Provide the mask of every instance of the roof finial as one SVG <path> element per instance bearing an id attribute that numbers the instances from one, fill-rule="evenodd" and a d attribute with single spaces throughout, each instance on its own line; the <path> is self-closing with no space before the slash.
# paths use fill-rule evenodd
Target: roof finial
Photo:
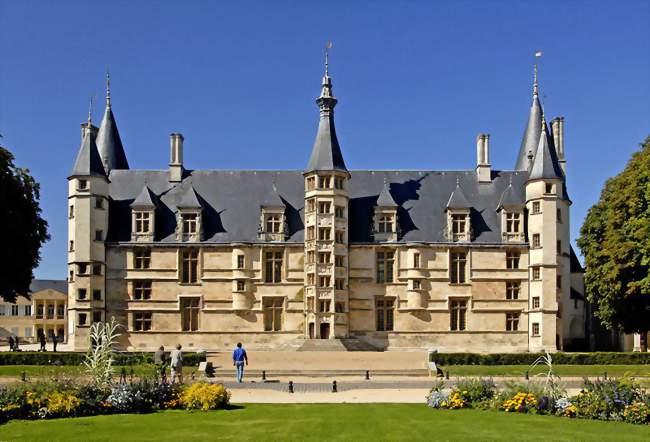
<path id="1" fill-rule="evenodd" d="M 533 91 L 533 95 L 536 96 L 538 95 L 538 65 L 536 62 L 534 65 L 534 80 Z M 539 58 L 542 56 L 542 52 L 538 50 L 535 54 L 535 58 Z"/>
<path id="2" fill-rule="evenodd" d="M 333 44 L 331 40 L 326 43 L 324 51 L 325 73 L 325 77 L 329 76 L 328 68 L 329 64 L 329 51 L 333 46 Z"/>
<path id="3" fill-rule="evenodd" d="M 110 73 L 107 67 L 106 72 L 106 105 L 107 109 L 110 109 L 111 107 L 110 86 Z"/>
<path id="4" fill-rule="evenodd" d="M 92 113 L 93 109 L 94 99 L 95 94 L 93 92 L 90 97 L 89 107 L 88 116 L 88 126 L 89 130 L 92 124 Z"/>
<path id="5" fill-rule="evenodd" d="M 456 184 L 458 188 L 460 184 L 459 176 L 457 176 L 456 179 Z"/>

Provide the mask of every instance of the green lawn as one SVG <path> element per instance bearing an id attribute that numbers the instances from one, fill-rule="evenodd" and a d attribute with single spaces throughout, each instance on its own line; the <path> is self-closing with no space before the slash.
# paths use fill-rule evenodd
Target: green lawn
<path id="1" fill-rule="evenodd" d="M 0 377 L 20 377 L 22 372 L 25 372 L 28 377 L 45 377 L 64 374 L 67 375 L 82 375 L 84 371 L 84 366 L 50 366 L 28 365 L 0 365 Z M 136 365 L 134 366 L 126 366 L 125 368 L 128 376 L 132 367 L 134 371 L 134 374 L 138 376 L 143 375 L 153 375 L 154 365 Z M 116 375 L 120 374 L 122 367 L 117 365 L 114 369 Z"/>
<path id="2" fill-rule="evenodd" d="M 650 376 L 650 365 L 554 365 L 553 368 L 556 374 L 560 376 L 602 376 L 605 371 L 609 376 L 621 376 L 627 374 L 634 376 Z M 460 376 L 523 376 L 524 372 L 529 370 L 529 366 L 521 365 L 496 365 L 492 366 L 482 365 L 453 365 L 449 366 L 442 366 L 443 371 L 449 371 L 451 377 Z M 540 373 L 546 373 L 547 369 L 542 366 L 538 366 L 533 370 L 529 372 L 530 376 Z"/>
<path id="3" fill-rule="evenodd" d="M 292 404 L 283 405 L 250 404 L 238 409 L 212 412 L 169 411 L 146 415 L 120 415 L 38 421 L 12 421 L 0 427 L 0 440 L 29 440 L 68 441 L 72 440 L 121 441 L 136 440 L 140 441 L 169 440 L 179 441 L 204 440 L 262 441 L 269 440 L 343 440 L 358 441 L 401 440 L 469 440 L 552 440 L 556 441 L 597 440 L 635 441 L 650 440 L 650 427 L 611 422 L 576 420 L 546 416 L 522 415 L 472 410 L 453 411 L 428 409 L 425 405 L 409 404 Z"/>

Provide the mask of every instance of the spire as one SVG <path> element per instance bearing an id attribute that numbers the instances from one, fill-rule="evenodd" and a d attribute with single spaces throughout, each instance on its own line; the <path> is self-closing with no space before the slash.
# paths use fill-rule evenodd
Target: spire
<path id="1" fill-rule="evenodd" d="M 549 142 L 549 138 L 548 129 L 547 129 L 545 120 L 543 117 L 542 133 L 541 131 L 529 176 L 528 180 L 545 179 L 562 179 L 563 175 L 556 156 L 555 150 Z"/>
<path id="2" fill-rule="evenodd" d="M 383 188 L 377 200 L 376 206 L 381 207 L 397 207 L 398 205 L 393 198 L 390 192 L 389 185 L 384 177 L 384 183 Z"/>
<path id="3" fill-rule="evenodd" d="M 110 74 L 107 70 L 106 77 L 106 109 L 97 136 L 97 144 L 102 163 L 108 175 L 112 169 L 129 169 L 128 163 L 121 140 L 112 110 L 110 91 Z"/>
<path id="4" fill-rule="evenodd" d="M 332 90 L 332 80 L 329 74 L 328 50 L 331 46 L 331 42 L 325 47 L 325 72 L 322 81 L 321 93 L 316 101 L 320 110 L 320 119 L 316 138 L 306 172 L 322 170 L 332 170 L 347 171 L 336 134 L 334 119 L 334 108 L 338 101 L 333 95 Z"/>
<path id="5" fill-rule="evenodd" d="M 106 176 L 95 141 L 94 131 L 97 129 L 92 126 L 92 97 L 91 99 L 87 123 L 81 126 L 85 126 L 83 139 L 72 170 L 70 176 Z"/>
<path id="6" fill-rule="evenodd" d="M 528 154 L 532 151 L 533 155 L 536 150 L 539 139 L 542 129 L 542 120 L 543 110 L 539 98 L 539 93 L 537 69 L 537 64 L 534 64 L 534 71 L 533 94 L 531 107 L 527 124 L 524 133 L 514 170 L 520 171 L 524 171 L 528 170 Z"/>

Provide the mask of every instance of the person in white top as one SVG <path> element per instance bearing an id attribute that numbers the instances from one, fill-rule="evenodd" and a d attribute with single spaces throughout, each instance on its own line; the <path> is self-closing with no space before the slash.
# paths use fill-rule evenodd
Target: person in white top
<path id="1" fill-rule="evenodd" d="M 182 354 L 181 349 L 182 347 L 179 343 L 174 351 L 173 349 L 170 354 L 171 381 L 173 384 L 177 376 L 179 383 L 183 384 L 182 373 Z"/>

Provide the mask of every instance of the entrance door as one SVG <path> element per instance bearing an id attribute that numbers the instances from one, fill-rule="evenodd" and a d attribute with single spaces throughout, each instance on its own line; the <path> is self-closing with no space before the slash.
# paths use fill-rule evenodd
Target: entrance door
<path id="1" fill-rule="evenodd" d="M 308 327 L 309 329 L 308 331 L 309 335 L 309 339 L 314 339 L 314 334 L 315 330 L 314 323 L 312 322 L 310 322 Z"/>
<path id="2" fill-rule="evenodd" d="M 330 324 L 328 323 L 321 323 L 320 326 L 320 338 L 323 339 L 329 339 L 330 333 Z"/>

